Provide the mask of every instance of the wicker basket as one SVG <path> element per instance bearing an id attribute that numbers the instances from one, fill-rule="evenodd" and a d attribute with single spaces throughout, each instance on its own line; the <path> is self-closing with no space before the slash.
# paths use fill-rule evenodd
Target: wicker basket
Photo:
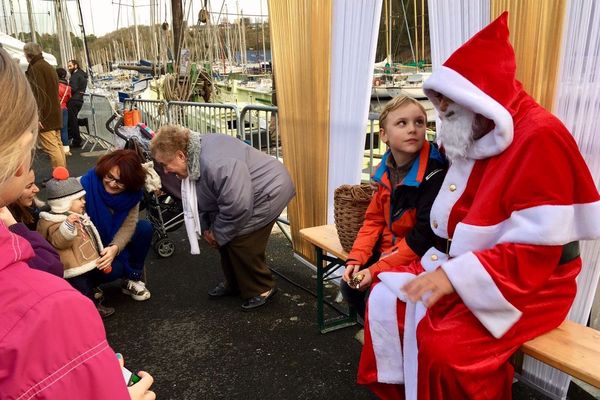
<path id="1" fill-rule="evenodd" d="M 342 247 L 346 252 L 350 252 L 355 240 L 364 220 L 366 211 L 373 194 L 373 187 L 368 184 L 362 184 L 360 185 L 343 185 L 337 188 L 334 193 L 334 214 L 335 224 Z"/>

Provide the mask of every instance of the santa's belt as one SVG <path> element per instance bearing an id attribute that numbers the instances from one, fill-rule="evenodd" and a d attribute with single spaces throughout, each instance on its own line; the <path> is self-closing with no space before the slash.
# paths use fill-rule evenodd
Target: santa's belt
<path id="1" fill-rule="evenodd" d="M 562 265 L 574 260 L 580 256 L 580 249 L 578 240 L 562 245 L 562 251 L 560 259 L 558 264 Z M 436 237 L 434 247 L 438 250 L 448 255 L 452 239 L 445 239 L 440 237 Z"/>

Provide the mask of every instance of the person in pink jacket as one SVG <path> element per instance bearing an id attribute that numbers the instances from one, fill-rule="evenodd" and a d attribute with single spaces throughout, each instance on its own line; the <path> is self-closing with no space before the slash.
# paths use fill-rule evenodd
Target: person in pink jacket
<path id="1" fill-rule="evenodd" d="M 5 224 L 0 221 L 0 349 L 0 400 L 54 399 L 69 400 L 73 399 L 150 400 L 155 399 L 155 394 L 148 390 L 153 381 L 150 375 L 141 371 L 141 381 L 128 388 L 123 377 L 120 363 L 107 341 L 103 324 L 92 302 L 74 289 L 63 279 L 30 268 L 25 262 L 34 255 L 31 245 L 23 238 L 9 231 Z M 34 144 L 37 138 L 38 112 L 31 90 L 18 66 L 4 50 L 0 48 L 0 83 L 5 101 L 0 102 L 0 208 L 15 201 L 25 187 L 31 163 Z"/>

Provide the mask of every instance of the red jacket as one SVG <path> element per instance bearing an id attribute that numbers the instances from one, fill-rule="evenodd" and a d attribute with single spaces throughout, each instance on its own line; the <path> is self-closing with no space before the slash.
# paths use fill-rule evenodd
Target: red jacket
<path id="1" fill-rule="evenodd" d="M 377 185 L 377 189 L 366 212 L 365 220 L 358 234 L 347 261 L 358 261 L 363 267 L 375 252 L 381 255 L 378 261 L 368 267 L 374 279 L 379 272 L 392 269 L 396 266 L 406 265 L 422 256 L 433 244 L 435 237 L 429 224 L 429 212 L 445 176 L 446 163 L 436 147 L 426 141 L 403 181 L 392 190 L 386 161 L 391 154 L 389 149 L 384 155 L 380 164 L 372 177 L 373 182 Z"/>
<path id="2" fill-rule="evenodd" d="M 67 103 L 71 97 L 72 92 L 71 91 L 71 87 L 66 83 L 62 81 L 59 81 L 58 90 L 58 97 L 60 102 L 61 108 L 62 109 L 66 109 L 67 107 Z"/>

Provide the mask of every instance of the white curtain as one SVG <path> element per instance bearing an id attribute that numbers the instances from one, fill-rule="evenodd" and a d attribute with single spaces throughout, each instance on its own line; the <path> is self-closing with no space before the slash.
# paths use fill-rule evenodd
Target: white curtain
<path id="1" fill-rule="evenodd" d="M 361 167 L 366 136 L 366 129 L 379 25 L 381 14 L 382 0 L 358 1 L 335 0 L 333 5 L 332 26 L 332 55 L 330 77 L 330 134 L 328 188 L 328 223 L 333 223 L 333 195 L 336 188 L 344 184 L 359 184 L 361 177 Z"/>
<path id="2" fill-rule="evenodd" d="M 432 63 L 434 71 L 438 67 L 459 47 L 490 22 L 490 0 L 458 0 L 454 1 L 442 0 L 428 0 L 428 6 Z"/>
<path id="3" fill-rule="evenodd" d="M 559 117 L 574 136 L 594 178 L 597 187 L 600 187 L 600 104 L 600 4 L 595 0 L 572 0 L 567 3 L 567 10 L 562 42 L 562 49 L 554 113 Z M 568 317 L 568 319 L 586 325 L 597 289 L 600 272 L 600 241 L 581 242 L 583 265 L 582 271 L 578 277 L 578 289 L 576 298 Z M 568 376 L 531 359 L 526 359 L 524 365 L 529 379 L 533 381 L 556 398 L 565 399 L 570 380 Z M 596 315 L 592 322 L 596 329 L 600 328 L 600 321 L 596 310 Z"/>

